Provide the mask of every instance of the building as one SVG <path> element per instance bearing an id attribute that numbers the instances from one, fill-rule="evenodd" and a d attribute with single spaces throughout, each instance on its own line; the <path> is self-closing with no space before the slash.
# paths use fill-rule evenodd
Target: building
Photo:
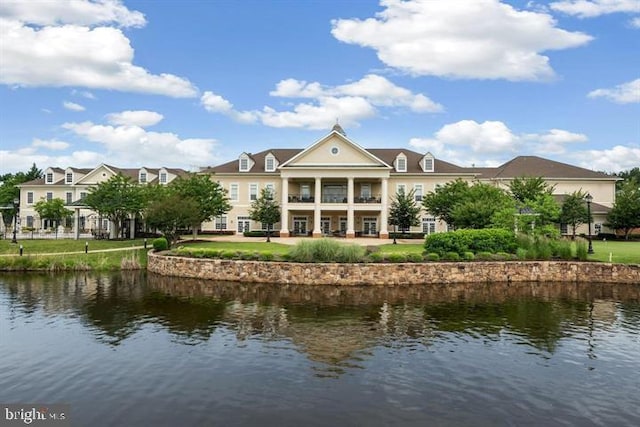
<path id="1" fill-rule="evenodd" d="M 82 204 L 82 200 L 89 191 L 89 187 L 105 181 L 118 174 L 128 177 L 134 182 L 141 184 L 167 184 L 177 177 L 188 174 L 186 170 L 171 168 L 121 168 L 103 164 L 91 169 L 68 167 L 64 169 L 56 167 L 49 167 L 45 169 L 42 178 L 23 183 L 19 186 L 20 190 L 19 231 L 25 232 L 44 233 L 51 232 L 53 226 L 48 220 L 40 218 L 34 208 L 37 201 L 58 198 L 63 200 L 67 208 L 74 211 L 73 220 L 59 226 L 61 232 L 71 233 L 77 238 L 81 234 L 90 233 L 94 235 L 111 235 L 113 228 L 108 220 L 99 217 L 96 212 L 89 209 Z M 132 237 L 136 227 L 135 224 L 129 224 L 128 229 Z"/>
<path id="2" fill-rule="evenodd" d="M 402 148 L 392 149 L 366 149 L 350 139 L 339 125 L 335 125 L 330 133 L 304 149 L 269 149 L 256 154 L 242 153 L 238 159 L 201 171 L 209 174 L 227 190 L 233 207 L 229 213 L 203 226 L 203 230 L 232 230 L 238 233 L 263 229 L 264 225 L 250 221 L 249 214 L 251 203 L 259 197 L 261 189 L 269 189 L 281 203 L 282 220 L 276 227 L 281 237 L 337 235 L 349 238 L 363 236 L 387 238 L 392 231 L 388 226 L 388 213 L 392 199 L 397 192 L 414 190 L 416 200 L 420 202 L 424 194 L 435 190 L 438 186 L 459 178 L 469 181 L 477 180 L 505 188 L 513 178 L 523 176 L 541 176 L 554 187 L 558 197 L 580 190 L 590 193 L 594 199 L 591 205 L 595 225 L 594 232 L 604 231 L 604 221 L 615 200 L 615 183 L 617 178 L 598 172 L 534 156 L 520 156 L 496 168 L 464 168 L 436 158 L 430 153 L 423 154 Z M 427 212 L 422 212 L 420 227 L 414 227 L 411 231 L 429 233 L 447 231 L 447 224 Z M 586 232 L 588 226 L 584 225 L 578 232 Z"/>

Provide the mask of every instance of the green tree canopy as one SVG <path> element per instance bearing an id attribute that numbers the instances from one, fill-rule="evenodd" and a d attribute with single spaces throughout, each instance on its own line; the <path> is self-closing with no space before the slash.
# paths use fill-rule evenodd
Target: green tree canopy
<path id="1" fill-rule="evenodd" d="M 512 180 L 509 185 L 509 191 L 514 199 L 518 202 L 522 204 L 538 199 L 541 195 L 552 195 L 555 186 L 549 186 L 542 177 L 536 177 L 520 176 L 522 177 L 517 177 Z"/>
<path id="2" fill-rule="evenodd" d="M 126 177 L 121 174 L 117 174 L 109 179 L 94 186 L 89 187 L 89 192 L 84 200 L 84 203 L 102 216 L 113 222 L 115 227 L 115 235 L 119 236 L 125 220 L 131 216 L 136 215 L 141 213 L 145 207 L 147 201 L 142 187 L 137 184 L 132 182 L 130 178 Z"/>
<path id="3" fill-rule="evenodd" d="M 524 176 L 515 178 L 509 185 L 509 191 L 516 203 L 516 216 L 512 222 L 517 225 L 517 229 L 522 232 L 542 231 L 547 234 L 557 233 L 557 228 L 551 225 L 558 222 L 561 211 L 561 207 L 555 200 L 552 195 L 555 186 L 549 186 L 542 177 L 528 177 Z"/>
<path id="4" fill-rule="evenodd" d="M 65 208 L 65 205 L 63 200 L 59 198 L 54 198 L 50 200 L 39 200 L 34 206 L 34 210 L 37 212 L 41 219 L 48 219 L 56 224 L 55 231 L 57 237 L 57 227 L 63 219 L 69 218 L 73 215 L 73 211 Z"/>
<path id="5" fill-rule="evenodd" d="M 624 231 L 625 239 L 628 239 L 631 230 L 640 226 L 640 182 L 633 177 L 624 181 L 620 189 L 616 195 L 616 200 L 613 207 L 608 216 L 606 225 L 612 229 Z"/>
<path id="6" fill-rule="evenodd" d="M 197 203 L 199 210 L 199 217 L 192 222 L 193 238 L 197 239 L 197 232 L 202 222 L 209 221 L 216 217 L 224 214 L 231 210 L 231 206 L 226 191 L 218 182 L 212 181 L 208 175 L 191 174 L 187 177 L 180 177 L 172 181 L 169 185 L 171 190 L 183 197 L 192 199 Z"/>
<path id="7" fill-rule="evenodd" d="M 168 191 L 160 191 L 154 193 L 155 197 L 149 204 L 145 211 L 145 220 L 147 225 L 152 228 L 160 231 L 165 237 L 170 245 L 175 242 L 178 237 L 178 230 L 190 226 L 200 218 L 200 210 L 197 202 L 190 198 L 184 197 L 179 194 Z"/>
<path id="8" fill-rule="evenodd" d="M 454 181 L 450 181 L 443 186 L 438 187 L 434 192 L 427 193 L 423 198 L 423 206 L 432 214 L 449 224 L 453 225 L 454 221 L 452 216 L 452 212 L 456 204 L 461 203 L 469 192 L 469 183 L 459 178 Z"/>
<path id="9" fill-rule="evenodd" d="M 411 226 L 416 226 L 420 224 L 420 218 L 419 218 L 421 207 L 415 202 L 415 191 L 413 190 L 406 194 L 403 190 L 399 190 L 394 196 L 390 207 L 388 223 L 399 228 L 400 232 L 404 232 L 410 229 Z"/>
<path id="10" fill-rule="evenodd" d="M 572 237 L 575 238 L 576 232 L 576 228 L 580 225 L 589 221 L 588 212 L 585 199 L 586 195 L 581 189 L 568 195 L 565 199 L 561 209 L 560 222 L 571 225 L 572 229 Z"/>
<path id="11" fill-rule="evenodd" d="M 18 185 L 42 177 L 42 170 L 38 169 L 34 162 L 28 172 L 18 172 L 15 174 L 8 173 L 0 176 L 0 207 L 13 207 L 13 203 L 14 199 L 18 199 L 20 195 L 20 191 Z M 13 222 L 18 210 L 13 208 L 11 209 L 2 209 L 2 216 L 3 222 L 7 225 Z"/>
<path id="12" fill-rule="evenodd" d="M 270 236 L 273 225 L 274 224 L 280 221 L 281 217 L 280 208 L 275 200 L 276 198 L 274 193 L 270 190 L 266 188 L 263 188 L 260 193 L 259 197 L 254 201 L 252 203 L 249 211 L 249 215 L 252 220 L 260 222 L 267 226 L 267 242 L 270 242 Z"/>

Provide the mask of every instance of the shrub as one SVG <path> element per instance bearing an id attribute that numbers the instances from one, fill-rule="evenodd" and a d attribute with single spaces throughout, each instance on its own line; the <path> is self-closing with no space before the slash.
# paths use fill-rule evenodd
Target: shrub
<path id="1" fill-rule="evenodd" d="M 492 255 L 492 257 L 493 260 L 501 261 L 505 261 L 511 259 L 511 255 L 505 252 L 499 252 Z"/>
<path id="2" fill-rule="evenodd" d="M 377 263 L 381 263 L 385 261 L 385 257 L 383 253 L 379 252 L 373 252 L 368 255 L 368 258 L 373 262 Z"/>
<path id="3" fill-rule="evenodd" d="M 475 257 L 473 252 L 465 252 L 462 257 L 465 261 L 471 261 L 475 259 Z"/>
<path id="4" fill-rule="evenodd" d="M 314 249 L 311 241 L 307 240 L 301 240 L 295 245 L 291 248 L 287 254 L 287 258 L 292 261 L 299 262 L 313 262 L 314 258 Z"/>
<path id="5" fill-rule="evenodd" d="M 437 233 L 429 235 L 425 240 L 425 250 L 428 252 L 436 252 L 442 256 L 448 252 L 454 252 L 461 255 L 465 252 L 514 252 L 518 246 L 514 233 L 510 231 L 502 229 L 463 229 L 445 233 Z"/>
<path id="6" fill-rule="evenodd" d="M 262 261 L 273 261 L 274 259 L 274 254 L 270 252 L 261 252 L 259 255 L 259 260 Z"/>
<path id="7" fill-rule="evenodd" d="M 588 252 L 587 243 L 583 240 L 582 239 L 575 242 L 576 244 L 576 256 L 579 260 L 584 261 L 588 260 L 587 259 Z"/>
<path id="8" fill-rule="evenodd" d="M 235 251 L 223 251 L 220 253 L 220 257 L 224 259 L 233 259 L 237 257 L 238 255 L 239 254 Z"/>
<path id="9" fill-rule="evenodd" d="M 527 258 L 528 253 L 527 249 L 525 249 L 521 247 L 519 247 L 516 251 L 516 255 L 519 260 L 526 260 Z"/>
<path id="10" fill-rule="evenodd" d="M 420 263 L 424 261 L 424 259 L 422 255 L 417 253 L 410 253 L 408 254 L 407 255 L 407 261 L 416 263 Z"/>
<path id="11" fill-rule="evenodd" d="M 566 240 L 558 240 L 553 242 L 552 247 L 553 252 L 553 256 L 564 260 L 568 260 L 572 259 L 572 254 L 571 243 Z"/>
<path id="12" fill-rule="evenodd" d="M 243 236 L 246 237 L 267 237 L 267 231 L 265 230 L 256 230 L 252 231 L 247 231 L 243 232 Z M 273 230 L 272 229 L 270 236 L 271 237 L 279 237 L 280 233 L 279 231 Z"/>
<path id="13" fill-rule="evenodd" d="M 439 261 L 440 259 L 440 258 L 439 254 L 435 253 L 429 253 L 426 255 L 426 259 L 429 261 Z"/>
<path id="14" fill-rule="evenodd" d="M 166 238 L 165 237 L 161 237 L 153 240 L 152 245 L 153 243 L 153 249 L 156 251 L 163 251 L 168 249 L 169 248 L 169 244 Z"/>
<path id="15" fill-rule="evenodd" d="M 460 255 L 456 252 L 450 251 L 452 252 L 446 252 L 444 255 L 444 259 L 450 261 L 459 261 L 460 259 Z"/>
<path id="16" fill-rule="evenodd" d="M 365 255 L 365 248 L 359 245 L 355 244 L 351 244 L 347 245 L 341 245 L 338 252 L 336 261 L 341 262 L 350 263 L 354 263 L 361 262 Z"/>
<path id="17" fill-rule="evenodd" d="M 398 263 L 402 263 L 407 261 L 407 258 L 405 254 L 401 253 L 390 253 L 387 258 L 389 262 Z"/>
<path id="18" fill-rule="evenodd" d="M 476 259 L 479 260 L 490 260 L 492 259 L 492 255 L 490 252 L 482 251 L 483 252 L 478 252 L 476 255 Z"/>
<path id="19" fill-rule="evenodd" d="M 240 259 L 245 260 L 256 260 L 259 258 L 259 254 L 255 252 L 243 251 L 238 253 Z"/>

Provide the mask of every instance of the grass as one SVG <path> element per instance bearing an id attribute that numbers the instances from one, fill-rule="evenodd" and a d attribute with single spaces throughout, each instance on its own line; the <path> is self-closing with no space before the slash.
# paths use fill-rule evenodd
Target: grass
<path id="1" fill-rule="evenodd" d="M 607 262 L 609 262 L 609 255 L 611 252 L 611 261 L 614 263 L 640 264 L 640 242 L 612 241 L 598 241 L 592 241 L 592 243 L 594 254 L 588 256 L 588 260 Z"/>
<path id="2" fill-rule="evenodd" d="M 89 251 L 95 250 L 106 249 L 129 248 L 135 246 L 144 246 L 144 239 L 126 240 L 89 240 L 51 239 L 33 240 L 29 239 L 19 240 L 17 244 L 12 244 L 9 239 L 0 240 L 0 254 L 15 254 L 19 252 L 19 246 L 22 245 L 24 249 L 24 254 L 58 253 L 75 252 L 84 252 L 86 241 L 89 245 Z M 151 248 L 151 240 L 148 240 L 148 247 Z"/>
<path id="3" fill-rule="evenodd" d="M 424 251 L 424 245 L 422 242 L 417 244 L 412 243 L 410 244 L 388 244 L 380 245 L 379 252 L 388 255 L 396 253 L 408 254 L 413 253 L 421 255 Z"/>
<path id="4" fill-rule="evenodd" d="M 274 254 L 282 255 L 288 253 L 292 246 L 289 245 L 271 242 L 217 242 L 213 241 L 207 242 L 199 242 L 191 243 L 187 241 L 176 245 L 173 245 L 172 248 L 177 248 L 183 246 L 186 248 L 206 249 L 224 251 L 249 251 L 261 253 L 266 252 L 270 252 Z"/>

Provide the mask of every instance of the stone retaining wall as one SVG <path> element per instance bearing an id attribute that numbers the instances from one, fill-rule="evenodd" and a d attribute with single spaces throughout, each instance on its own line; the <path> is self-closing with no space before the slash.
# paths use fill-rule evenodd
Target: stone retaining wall
<path id="1" fill-rule="evenodd" d="M 429 262 L 425 263 L 365 264 L 320 263 L 316 264 L 209 259 L 166 256 L 150 251 L 148 259 L 148 271 L 162 275 L 241 282 L 319 285 L 395 285 L 443 283 L 514 282 L 581 282 L 631 284 L 640 284 L 640 265 L 630 265 L 584 262 L 547 261 L 473 262 Z"/>

